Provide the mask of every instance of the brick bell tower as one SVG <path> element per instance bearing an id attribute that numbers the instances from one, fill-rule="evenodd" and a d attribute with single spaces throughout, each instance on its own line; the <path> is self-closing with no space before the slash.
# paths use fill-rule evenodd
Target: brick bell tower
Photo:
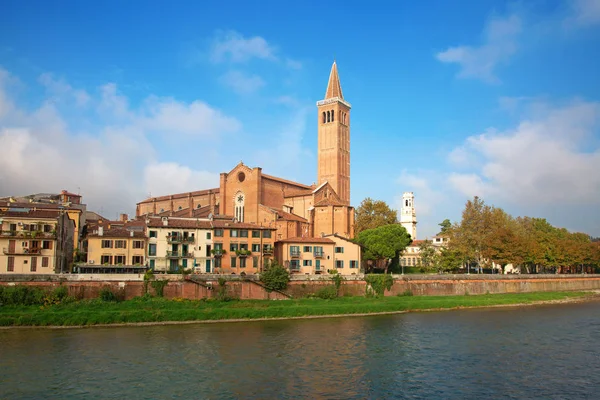
<path id="1" fill-rule="evenodd" d="M 330 73 L 325 98 L 317 102 L 318 112 L 318 175 L 317 180 L 319 185 L 326 181 L 332 186 L 345 205 L 350 205 L 350 113 L 351 105 L 344 99 L 335 60 Z"/>

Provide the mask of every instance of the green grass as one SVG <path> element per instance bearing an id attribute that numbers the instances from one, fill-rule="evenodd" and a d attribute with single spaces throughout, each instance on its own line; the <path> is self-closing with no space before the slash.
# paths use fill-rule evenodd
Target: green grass
<path id="1" fill-rule="evenodd" d="M 246 300 L 225 302 L 210 300 L 193 301 L 189 300 L 168 300 L 161 298 L 141 298 L 120 302 L 104 302 L 100 300 L 87 300 L 73 303 L 53 305 L 45 307 L 35 306 L 0 306 L 0 326 L 81 326 L 103 324 L 149 322 L 276 318 L 403 311 L 430 310 L 477 306 L 507 305 L 521 303 L 579 298 L 590 294 L 583 292 L 538 292 L 533 293 L 453 296 L 405 296 L 377 298 L 353 297 L 342 297 L 334 300 L 304 299 L 275 301 L 263 300 Z"/>

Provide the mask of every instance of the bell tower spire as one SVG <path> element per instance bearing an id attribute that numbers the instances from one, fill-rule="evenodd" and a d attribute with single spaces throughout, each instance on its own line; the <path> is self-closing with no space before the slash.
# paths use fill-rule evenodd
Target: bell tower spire
<path id="1" fill-rule="evenodd" d="M 351 105 L 344 100 L 336 62 L 334 61 L 331 69 L 324 99 L 317 102 L 318 118 L 318 185 L 327 181 L 334 189 L 339 197 L 346 205 L 350 205 L 350 113 Z"/>

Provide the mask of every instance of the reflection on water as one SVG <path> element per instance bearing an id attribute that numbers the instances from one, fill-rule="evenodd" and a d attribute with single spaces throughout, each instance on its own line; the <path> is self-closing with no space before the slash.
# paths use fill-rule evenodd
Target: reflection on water
<path id="1" fill-rule="evenodd" d="M 353 318 L 145 327 L 50 330 L 0 330 L 0 398 L 120 399 L 189 398 L 207 399 L 344 398 L 442 398 L 446 399 L 513 398 L 575 399 L 594 398 L 600 387 L 600 302 L 517 309 L 477 310 Z"/>

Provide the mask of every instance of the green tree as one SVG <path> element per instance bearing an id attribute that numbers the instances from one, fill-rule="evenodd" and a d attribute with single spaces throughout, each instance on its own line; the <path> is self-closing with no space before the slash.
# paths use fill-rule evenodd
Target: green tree
<path id="1" fill-rule="evenodd" d="M 285 290 L 290 280 L 290 275 L 288 270 L 283 266 L 274 261 L 264 269 L 264 270 L 260 275 L 260 280 L 264 285 L 266 289 L 270 291 L 275 290 Z"/>
<path id="2" fill-rule="evenodd" d="M 450 248 L 442 248 L 439 254 L 437 265 L 438 271 L 443 272 L 449 272 L 454 271 L 460 268 L 463 264 L 463 255 L 458 251 L 454 249 Z"/>
<path id="3" fill-rule="evenodd" d="M 398 224 L 390 224 L 371 229 L 365 230 L 359 233 L 355 240 L 358 243 L 363 247 L 363 260 L 379 265 L 382 261 L 385 266 L 384 273 L 387 273 L 391 259 L 396 257 L 413 241 L 405 228 Z"/>
<path id="4" fill-rule="evenodd" d="M 438 224 L 441 228 L 440 233 L 439 231 L 438 235 L 444 235 L 449 234 L 451 227 L 452 229 L 452 224 L 449 219 L 445 219 L 445 220 Z"/>
<path id="5" fill-rule="evenodd" d="M 426 241 L 421 242 L 419 246 L 419 253 L 422 267 L 428 270 L 434 270 L 437 268 L 438 260 L 438 253 L 436 249 L 429 240 L 424 240 Z"/>
<path id="6" fill-rule="evenodd" d="M 395 224 L 397 223 L 397 211 L 391 209 L 386 202 L 379 200 L 373 200 L 370 198 L 365 198 L 355 210 L 355 234 L 357 235 L 361 232 L 369 229 L 373 229 L 384 225 Z"/>

